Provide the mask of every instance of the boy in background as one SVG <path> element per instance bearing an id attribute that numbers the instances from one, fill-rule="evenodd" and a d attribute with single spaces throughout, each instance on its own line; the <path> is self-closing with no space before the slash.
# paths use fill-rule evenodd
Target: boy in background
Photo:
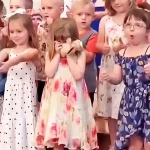
<path id="1" fill-rule="evenodd" d="M 38 89 L 37 88 L 38 96 L 38 101 L 41 102 L 41 99 L 42 95 L 46 80 L 45 71 L 45 55 L 47 47 L 47 41 L 48 35 L 46 33 L 48 29 L 48 25 L 50 24 L 59 18 L 63 11 L 64 5 L 64 0 L 41 0 L 41 5 L 44 22 L 40 25 L 39 26 L 38 32 L 39 46 L 40 53 L 39 55 L 40 67 L 37 68 L 37 73 Z"/>
<path id="2" fill-rule="evenodd" d="M 71 10 L 72 16 L 75 20 L 76 21 L 80 37 L 80 41 L 81 40 L 86 51 L 86 66 L 85 77 L 85 81 L 87 85 L 88 92 L 91 99 L 91 103 L 93 104 L 94 99 L 94 95 L 96 87 L 96 80 L 97 72 L 95 60 L 95 54 L 99 52 L 96 48 L 95 46 L 97 41 L 98 34 L 95 30 L 91 29 L 91 24 L 94 18 L 95 12 L 95 7 L 93 3 L 91 0 L 75 0 L 72 4 L 72 8 Z"/>

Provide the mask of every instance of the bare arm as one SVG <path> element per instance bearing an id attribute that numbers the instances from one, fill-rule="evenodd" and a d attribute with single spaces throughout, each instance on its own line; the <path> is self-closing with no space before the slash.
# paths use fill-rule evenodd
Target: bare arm
<path id="1" fill-rule="evenodd" d="M 9 67 L 19 64 L 21 62 L 23 62 L 32 61 L 38 57 L 38 50 L 37 49 L 29 48 L 26 52 L 22 53 L 22 54 L 8 60 L 7 63 L 9 63 Z"/>
<path id="2" fill-rule="evenodd" d="M 95 54 L 91 52 L 85 50 L 86 56 L 86 62 L 87 64 L 91 62 L 95 57 Z"/>
<path id="3" fill-rule="evenodd" d="M 46 54 L 45 65 L 45 72 L 46 76 L 50 77 L 48 78 L 53 78 L 55 74 L 57 71 L 60 59 L 60 55 L 61 54 L 57 53 L 56 54 L 52 60 L 49 59 L 48 53 Z"/>
<path id="4" fill-rule="evenodd" d="M 0 51 L 0 62 L 6 61 L 4 60 L 7 59 L 9 56 L 10 49 L 6 49 L 8 48 L 4 49 Z"/>
<path id="5" fill-rule="evenodd" d="M 73 56 L 68 55 L 67 57 L 69 68 L 75 80 L 79 80 L 83 78 L 84 76 L 85 69 L 86 63 L 86 56 L 84 51 L 82 51 L 77 60 L 73 59 Z"/>
<path id="6" fill-rule="evenodd" d="M 116 64 L 115 63 L 113 71 L 110 76 L 110 78 L 108 82 L 115 85 L 120 84 L 122 80 L 122 69 L 120 65 Z"/>
<path id="7" fill-rule="evenodd" d="M 108 17 L 106 16 L 102 18 L 100 23 L 99 26 L 99 32 L 97 41 L 96 45 L 97 49 L 99 49 L 102 54 L 107 54 L 108 53 L 110 49 L 106 40 L 105 29 L 105 23 Z"/>

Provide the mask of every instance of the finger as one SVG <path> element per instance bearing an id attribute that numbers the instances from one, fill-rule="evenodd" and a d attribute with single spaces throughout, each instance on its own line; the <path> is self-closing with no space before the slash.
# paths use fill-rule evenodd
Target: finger
<path id="1" fill-rule="evenodd" d="M 67 43 L 71 45 L 72 41 L 71 38 L 67 38 L 66 43 Z"/>

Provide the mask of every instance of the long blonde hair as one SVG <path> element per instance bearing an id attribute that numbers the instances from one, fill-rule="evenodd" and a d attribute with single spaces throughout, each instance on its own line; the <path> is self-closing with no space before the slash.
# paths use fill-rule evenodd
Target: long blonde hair
<path id="1" fill-rule="evenodd" d="M 53 58 L 55 54 L 54 41 L 65 42 L 66 42 L 67 38 L 71 38 L 72 41 L 79 39 L 79 35 L 77 26 L 75 21 L 73 20 L 75 19 L 69 18 L 63 18 L 56 20 L 49 28 L 49 38 L 47 42 L 49 58 L 51 59 Z"/>

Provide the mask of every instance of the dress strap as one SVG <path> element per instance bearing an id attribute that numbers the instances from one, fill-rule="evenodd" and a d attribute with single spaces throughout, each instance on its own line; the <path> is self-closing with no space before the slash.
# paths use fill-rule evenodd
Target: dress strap
<path id="1" fill-rule="evenodd" d="M 146 55 L 148 50 L 150 46 L 149 44 L 147 48 L 146 47 L 145 55 Z"/>
<path id="2" fill-rule="evenodd" d="M 124 49 L 123 56 L 123 58 L 127 49 L 127 47 Z"/>

